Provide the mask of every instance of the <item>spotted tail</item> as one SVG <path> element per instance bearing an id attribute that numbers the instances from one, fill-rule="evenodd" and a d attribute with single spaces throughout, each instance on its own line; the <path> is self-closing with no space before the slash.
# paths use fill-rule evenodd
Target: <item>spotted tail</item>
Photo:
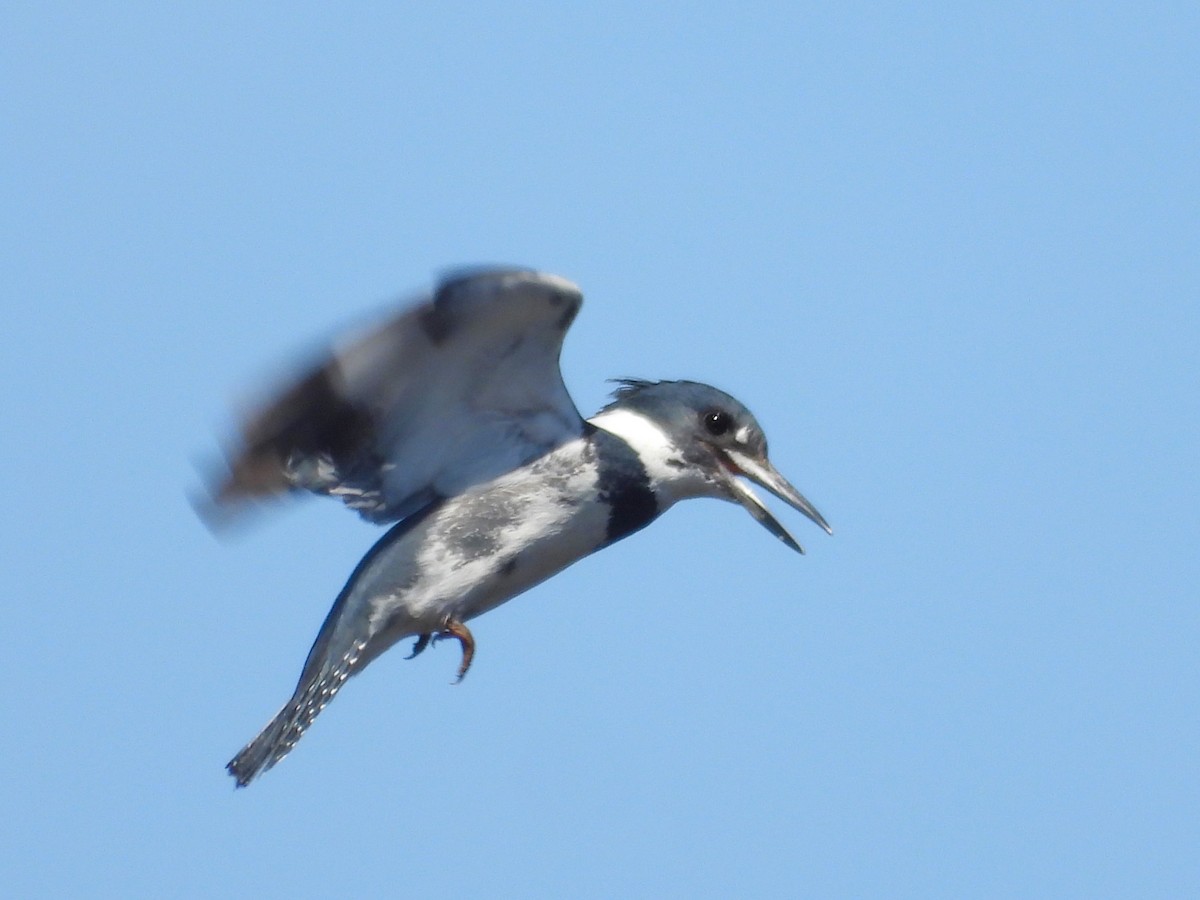
<path id="1" fill-rule="evenodd" d="M 226 766 L 227 770 L 236 780 L 238 787 L 244 787 L 260 774 L 268 770 L 288 754 L 316 717 L 335 696 L 354 669 L 365 643 L 358 643 L 334 665 L 312 673 L 306 672 L 292 697 L 259 734 L 238 753 Z"/>

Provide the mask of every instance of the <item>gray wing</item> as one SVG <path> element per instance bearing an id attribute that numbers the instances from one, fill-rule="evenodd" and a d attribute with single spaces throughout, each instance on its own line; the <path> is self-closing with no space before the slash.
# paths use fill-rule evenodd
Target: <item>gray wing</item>
<path id="1" fill-rule="evenodd" d="M 237 442 L 227 453 L 229 470 L 211 493 L 216 512 L 232 511 L 248 500 L 300 489 L 336 497 L 377 523 L 400 519 L 438 497 L 447 497 L 526 463 L 581 434 L 584 425 L 562 381 L 558 362 L 563 338 L 583 302 L 578 288 L 565 279 L 531 270 L 482 270 L 446 279 L 428 297 L 388 321 L 333 344 L 321 361 L 242 421 Z"/>

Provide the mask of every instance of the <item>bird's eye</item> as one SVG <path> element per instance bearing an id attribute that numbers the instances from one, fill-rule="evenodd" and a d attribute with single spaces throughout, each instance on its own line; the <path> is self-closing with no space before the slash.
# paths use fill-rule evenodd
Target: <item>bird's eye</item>
<path id="1" fill-rule="evenodd" d="M 734 422 L 731 414 L 723 410 L 714 409 L 704 413 L 702 418 L 704 426 L 709 433 L 715 436 L 720 436 L 726 434 L 733 426 Z"/>

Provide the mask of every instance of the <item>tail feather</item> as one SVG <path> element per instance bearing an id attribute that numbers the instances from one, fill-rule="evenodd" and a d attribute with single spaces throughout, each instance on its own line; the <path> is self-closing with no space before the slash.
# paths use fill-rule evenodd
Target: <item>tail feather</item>
<path id="1" fill-rule="evenodd" d="M 357 644 L 334 666 L 303 677 L 292 697 L 253 740 L 244 747 L 226 766 L 228 773 L 236 779 L 237 787 L 245 787 L 255 778 L 272 767 L 288 754 L 318 715 L 333 698 L 353 671 L 365 642 Z"/>
<path id="2" fill-rule="evenodd" d="M 403 545 L 415 526 L 436 509 L 442 501 L 437 499 L 391 528 L 367 553 L 355 569 L 330 610 L 307 657 L 297 686 L 291 698 L 262 731 L 226 765 L 239 786 L 245 786 L 288 754 L 316 717 L 333 698 L 349 676 L 363 668 L 403 636 L 422 633 L 427 630 L 409 616 L 401 603 L 389 616 L 376 616 L 377 587 L 367 574 L 380 572 L 380 567 L 391 567 L 386 577 L 399 584 L 405 571 L 412 571 L 412 551 Z"/>

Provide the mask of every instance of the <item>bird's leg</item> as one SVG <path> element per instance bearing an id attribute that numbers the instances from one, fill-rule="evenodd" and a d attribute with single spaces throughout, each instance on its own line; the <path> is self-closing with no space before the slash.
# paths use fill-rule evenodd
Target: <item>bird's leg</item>
<path id="1" fill-rule="evenodd" d="M 431 633 L 424 633 L 419 635 L 406 659 L 412 659 L 419 655 L 430 643 Z"/>
<path id="2" fill-rule="evenodd" d="M 442 629 L 433 638 L 434 643 L 442 639 L 452 637 L 459 641 L 462 649 L 462 656 L 455 683 L 461 682 L 471 665 L 475 650 L 475 644 L 473 636 L 465 624 L 460 620 L 452 616 L 447 616 L 442 625 Z"/>

